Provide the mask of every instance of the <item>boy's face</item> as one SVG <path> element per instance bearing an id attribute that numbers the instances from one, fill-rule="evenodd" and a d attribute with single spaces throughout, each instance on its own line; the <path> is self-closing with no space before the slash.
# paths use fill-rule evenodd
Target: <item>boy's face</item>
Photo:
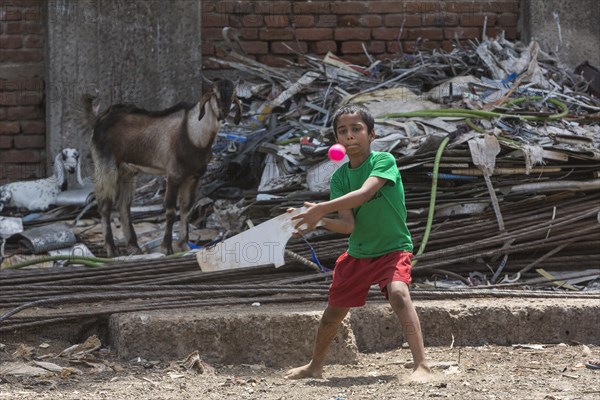
<path id="1" fill-rule="evenodd" d="M 344 146 L 349 157 L 370 152 L 370 143 L 375 137 L 375 131 L 369 132 L 367 131 L 367 127 L 359 115 L 354 113 L 350 114 L 344 114 L 339 116 L 337 122 L 336 141 Z"/>

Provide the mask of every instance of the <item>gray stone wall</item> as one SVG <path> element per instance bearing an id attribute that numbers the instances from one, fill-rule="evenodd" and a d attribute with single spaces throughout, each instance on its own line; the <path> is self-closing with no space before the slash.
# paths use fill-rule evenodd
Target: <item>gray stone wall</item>
<path id="1" fill-rule="evenodd" d="M 196 102 L 201 94 L 201 18 L 200 1 L 180 0 L 165 1 L 157 0 L 48 0 L 47 5 L 48 17 L 46 71 L 46 104 L 47 144 L 49 160 L 63 147 L 78 147 L 84 156 L 84 175 L 90 175 L 92 166 L 89 154 L 90 125 L 86 122 L 82 99 L 83 94 L 97 94 L 101 112 L 112 104 L 128 102 L 152 110 L 167 108 L 181 101 Z"/>
<path id="2" fill-rule="evenodd" d="M 596 0 L 522 0 L 521 13 L 522 41 L 526 43 L 533 39 L 537 40 L 544 51 L 557 55 L 562 62 L 572 68 L 587 60 L 592 65 L 600 67 L 600 2 Z"/>

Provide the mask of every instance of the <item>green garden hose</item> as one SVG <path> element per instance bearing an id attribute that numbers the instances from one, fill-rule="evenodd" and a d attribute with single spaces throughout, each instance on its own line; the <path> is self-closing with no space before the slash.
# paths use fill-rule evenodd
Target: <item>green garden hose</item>
<path id="1" fill-rule="evenodd" d="M 418 252 L 416 254 L 417 256 L 423 254 L 429 237 L 433 220 L 435 208 L 436 195 L 437 191 L 438 175 L 439 166 L 441 157 L 444 150 L 450 139 L 449 137 L 446 137 L 440 144 L 436 153 L 433 170 L 432 182 L 428 215 L 425 231 L 422 238 L 419 248 Z M 412 264 L 413 268 L 417 263 L 417 260 L 413 260 Z"/>

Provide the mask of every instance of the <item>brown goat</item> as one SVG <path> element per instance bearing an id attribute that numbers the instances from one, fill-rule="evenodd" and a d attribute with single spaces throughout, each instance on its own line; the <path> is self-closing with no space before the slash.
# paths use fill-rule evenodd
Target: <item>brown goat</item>
<path id="1" fill-rule="evenodd" d="M 241 105 L 236 96 L 234 82 L 217 79 L 209 85 L 199 102 L 192 104 L 182 103 L 162 111 L 147 111 L 131 105 L 121 104 L 111 106 L 95 120 L 91 146 L 91 152 L 94 163 L 94 174 L 95 194 L 101 219 L 105 247 L 108 257 L 116 256 L 114 240 L 110 223 L 110 215 L 113 203 L 118 205 L 123 231 L 129 255 L 141 252 L 129 213 L 135 189 L 135 177 L 139 172 L 166 176 L 166 192 L 164 198 L 164 206 L 166 210 L 166 226 L 161 248 L 167 254 L 173 254 L 172 239 L 173 226 L 176 216 L 176 203 L 179 195 L 180 215 L 179 247 L 185 248 L 188 238 L 188 220 L 190 210 L 193 204 L 199 178 L 204 174 L 211 156 L 211 147 L 222 122 L 230 112 L 232 102 L 237 105 L 235 124 L 239 123 L 241 116 Z M 91 113 L 91 103 L 87 108 Z"/>

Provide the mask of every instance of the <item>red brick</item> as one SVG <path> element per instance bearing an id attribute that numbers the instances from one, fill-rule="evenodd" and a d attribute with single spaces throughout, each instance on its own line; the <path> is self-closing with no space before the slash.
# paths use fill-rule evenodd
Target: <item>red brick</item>
<path id="1" fill-rule="evenodd" d="M 518 17 L 517 14 L 507 13 L 506 13 L 499 15 L 497 18 L 496 25 L 502 27 L 513 27 L 517 26 L 518 21 Z"/>
<path id="2" fill-rule="evenodd" d="M 338 24 L 338 16 L 336 15 L 320 15 L 318 18 L 316 24 L 315 22 L 315 27 L 321 28 L 328 27 L 336 27 Z"/>
<path id="3" fill-rule="evenodd" d="M 22 19 L 22 17 L 21 10 L 15 7 L 10 3 L 8 3 L 0 6 L 0 21 L 17 21 Z"/>
<path id="4" fill-rule="evenodd" d="M 268 15 L 263 18 L 267 27 L 287 27 L 289 24 L 289 19 L 287 16 L 283 15 Z"/>
<path id="5" fill-rule="evenodd" d="M 240 28 L 242 29 L 238 29 L 241 38 L 247 40 L 255 40 L 259 38 L 259 33 L 258 29 L 254 28 Z"/>
<path id="6" fill-rule="evenodd" d="M 382 25 L 383 18 L 381 16 L 377 15 L 365 15 L 361 17 L 360 18 L 359 22 L 360 26 L 369 27 L 378 27 Z"/>
<path id="7" fill-rule="evenodd" d="M 31 150 L 11 150 L 0 153 L 0 163 L 35 163 L 40 162 L 41 159 L 39 151 Z"/>
<path id="8" fill-rule="evenodd" d="M 1 36 L 0 39 L 0 49 L 18 49 L 22 47 L 23 43 L 22 36 L 12 35 L 10 36 Z"/>
<path id="9" fill-rule="evenodd" d="M 43 109 L 36 107 L 7 107 L 6 110 L 6 119 L 11 121 L 20 120 L 32 120 L 43 119 L 45 115 Z"/>
<path id="10" fill-rule="evenodd" d="M 369 40 L 371 37 L 371 33 L 369 29 L 365 28 L 336 28 L 335 31 L 335 40 L 345 41 L 348 40 Z"/>
<path id="11" fill-rule="evenodd" d="M 272 15 L 275 14 L 290 14 L 292 9 L 292 4 L 288 1 L 259 1 L 254 3 L 255 13 Z"/>
<path id="12" fill-rule="evenodd" d="M 0 50 L 0 57 L 4 62 L 23 63 L 35 62 L 39 62 L 43 61 L 43 55 L 42 51 L 38 50 Z"/>
<path id="13" fill-rule="evenodd" d="M 426 41 L 425 41 L 420 45 L 424 48 L 429 50 L 433 50 L 440 49 L 441 47 L 441 42 L 437 41 L 432 41 L 428 40 Z"/>
<path id="14" fill-rule="evenodd" d="M 279 40 L 294 40 L 294 31 L 290 29 L 264 29 L 259 31 L 259 39 L 268 41 Z M 296 34 L 302 29 L 295 30 Z M 299 41 L 303 39 L 298 36 Z"/>
<path id="15" fill-rule="evenodd" d="M 288 41 L 290 42 L 275 42 L 271 43 L 271 52 L 275 54 L 292 54 L 301 53 L 306 54 L 308 51 L 308 46 L 306 42 Z"/>
<path id="16" fill-rule="evenodd" d="M 262 15 L 252 14 L 248 14 L 250 15 L 245 15 L 240 18 L 241 26 L 246 27 L 260 27 L 264 26 L 264 20 Z"/>
<path id="17" fill-rule="evenodd" d="M 290 22 L 292 26 L 296 28 L 309 27 L 315 25 L 315 17 L 312 15 L 293 15 L 295 16 L 290 16 Z"/>
<path id="18" fill-rule="evenodd" d="M 457 26 L 459 19 L 458 14 L 442 12 L 438 13 L 422 14 L 422 26 Z"/>
<path id="19" fill-rule="evenodd" d="M 6 80 L 0 80 L 0 91 L 16 91 L 27 90 L 44 91 L 44 80 L 37 78 L 18 78 L 20 79 Z"/>
<path id="20" fill-rule="evenodd" d="M 21 24 L 21 28 L 23 33 L 32 34 L 43 34 L 44 32 L 44 25 L 38 22 L 22 22 Z"/>
<path id="21" fill-rule="evenodd" d="M 333 30 L 329 28 L 303 28 L 295 30 L 297 40 L 326 40 L 333 39 Z"/>
<path id="22" fill-rule="evenodd" d="M 439 28 L 417 28 L 409 30 L 408 34 L 410 39 L 415 39 L 420 38 L 432 40 L 441 40 L 444 38 L 444 34 L 443 29 Z"/>
<path id="23" fill-rule="evenodd" d="M 217 11 L 217 5 L 221 5 L 224 6 L 228 3 L 230 3 L 231 2 L 223 1 L 219 2 L 215 1 L 210 1 L 204 0 L 201 4 L 201 11 L 202 15 L 207 15 L 207 14 L 216 12 L 223 13 L 227 12 L 228 11 L 221 10 Z"/>
<path id="24" fill-rule="evenodd" d="M 398 37 L 400 33 L 400 28 L 376 28 L 372 30 L 372 35 L 373 39 L 380 40 L 391 40 L 406 39 L 408 36 L 408 30 L 404 29 L 400 38 Z"/>
<path id="25" fill-rule="evenodd" d="M 22 23 L 18 22 L 11 22 L 3 24 L 5 27 L 5 32 L 3 33 L 10 34 L 18 34 L 23 33 Z"/>
<path id="26" fill-rule="evenodd" d="M 372 41 L 368 42 L 356 41 L 347 41 L 342 43 L 341 50 L 342 54 L 364 53 L 363 44 L 365 45 L 368 54 L 378 54 L 385 53 L 386 49 L 385 42 L 381 41 Z"/>
<path id="27" fill-rule="evenodd" d="M 402 26 L 407 27 L 416 27 L 421 26 L 421 16 L 416 14 L 409 15 L 407 14 L 389 14 L 384 17 L 384 25 L 388 27 L 398 26 L 398 27 Z"/>
<path id="28" fill-rule="evenodd" d="M 396 54 L 401 53 L 401 43 L 397 41 L 389 41 L 391 42 L 386 42 L 386 51 L 391 54 Z"/>
<path id="29" fill-rule="evenodd" d="M 355 15 L 347 15 L 343 16 L 338 17 L 338 26 L 341 27 L 355 27 L 359 26 L 360 22 L 359 23 L 360 17 L 361 16 Z"/>
<path id="30" fill-rule="evenodd" d="M 480 2 L 468 1 L 459 1 L 455 2 L 451 2 L 445 3 L 445 10 L 451 12 L 463 13 L 465 14 L 480 13 L 482 10 L 482 5 Z"/>
<path id="31" fill-rule="evenodd" d="M 208 1 L 204 0 L 202 3 L 204 12 L 205 2 L 207 7 L 219 13 L 230 14 L 241 14 L 250 13 L 254 12 L 254 2 L 248 1 L 240 1 L 236 0 L 232 1 Z"/>
<path id="32" fill-rule="evenodd" d="M 201 49 L 202 55 L 209 56 L 214 55 L 215 53 L 215 48 L 212 41 L 210 42 L 203 41 L 201 45 Z"/>
<path id="33" fill-rule="evenodd" d="M 294 2 L 293 7 L 293 12 L 297 14 L 330 14 L 330 6 L 331 2 L 327 1 L 320 1 L 306 2 L 303 1 L 299 2 Z"/>
<path id="34" fill-rule="evenodd" d="M 368 1 L 368 12 L 373 13 L 385 14 L 392 13 L 404 13 L 404 4 L 400 1 Z"/>
<path id="35" fill-rule="evenodd" d="M 344 55 L 343 58 L 344 60 L 356 65 L 363 66 L 369 66 L 371 63 L 368 57 L 363 53 L 363 54 L 352 54 Z"/>
<path id="36" fill-rule="evenodd" d="M 445 39 L 452 40 L 456 38 L 461 39 L 467 39 L 480 38 L 481 34 L 481 28 L 470 27 L 464 28 L 460 27 L 458 28 L 444 28 L 444 35 Z"/>
<path id="37" fill-rule="evenodd" d="M 229 16 L 226 14 L 211 14 L 202 17 L 202 26 L 205 27 L 223 27 L 228 25 L 229 23 Z"/>
<path id="38" fill-rule="evenodd" d="M 0 179 L 3 180 L 3 183 L 10 182 L 39 178 L 47 176 L 45 170 L 45 163 L 35 163 L 33 164 L 11 164 L 4 166 L 0 170 Z"/>
<path id="39" fill-rule="evenodd" d="M 337 46 L 336 42 L 332 40 L 327 40 L 329 41 L 320 41 L 312 43 L 311 42 L 310 50 L 312 53 L 321 54 L 325 54 L 328 52 L 336 53 L 337 51 Z"/>
<path id="40" fill-rule="evenodd" d="M 463 14 L 460 18 L 460 26 L 477 26 L 482 27 L 485 22 L 485 18 L 487 15 L 487 26 L 494 26 L 496 19 L 496 14 Z"/>
<path id="41" fill-rule="evenodd" d="M 0 106 L 9 106 L 18 105 L 18 97 L 16 92 L 14 92 L 0 91 Z"/>
<path id="42" fill-rule="evenodd" d="M 0 136 L 0 149 L 9 149 L 13 147 L 13 137 L 11 136 Z"/>
<path id="43" fill-rule="evenodd" d="M 43 48 L 44 46 L 44 41 L 43 37 L 39 36 L 27 36 L 25 39 L 25 48 Z"/>
<path id="44" fill-rule="evenodd" d="M 1 109 L 0 107 L 0 121 L 8 120 L 7 119 L 7 109 L 6 107 L 2 107 Z"/>
<path id="45" fill-rule="evenodd" d="M 443 2 L 437 1 L 429 1 L 425 2 L 405 2 L 405 9 L 406 13 L 417 13 L 421 14 L 426 13 L 439 12 L 443 6 Z"/>
<path id="46" fill-rule="evenodd" d="M 20 126 L 18 122 L 11 122 L 3 121 L 1 122 L 0 123 L 0 135 L 12 135 L 19 134 L 20 132 Z"/>
<path id="47" fill-rule="evenodd" d="M 43 15 L 41 6 L 39 7 L 35 7 L 27 8 L 22 10 L 22 19 L 26 21 L 42 21 Z"/>
<path id="48" fill-rule="evenodd" d="M 501 13 L 505 12 L 510 13 L 519 13 L 520 1 L 491 1 L 485 4 L 484 7 L 488 12 L 494 12 Z"/>
<path id="49" fill-rule="evenodd" d="M 43 101 L 44 94 L 40 91 L 36 91 L 32 92 L 21 92 L 19 95 L 19 104 L 25 106 L 31 106 L 40 105 Z"/>
<path id="50" fill-rule="evenodd" d="M 368 12 L 367 2 L 361 1 L 362 2 L 348 1 L 342 2 L 338 1 L 331 3 L 331 10 L 333 14 L 364 14 Z"/>
<path id="51" fill-rule="evenodd" d="M 32 135 L 30 136 L 16 136 L 14 139 L 14 146 L 16 149 L 35 148 L 45 148 L 46 141 L 44 135 Z"/>
<path id="52" fill-rule="evenodd" d="M 25 122 L 21 122 L 21 125 L 22 133 L 27 134 L 43 134 L 46 132 L 45 123 L 41 121 L 23 121 Z"/>
<path id="53" fill-rule="evenodd" d="M 248 54 L 267 54 L 269 49 L 268 43 L 263 41 L 245 41 L 241 43 L 243 48 Z"/>
<path id="54" fill-rule="evenodd" d="M 202 28 L 201 33 L 202 40 L 222 40 L 223 38 L 222 32 L 222 28 Z"/>

